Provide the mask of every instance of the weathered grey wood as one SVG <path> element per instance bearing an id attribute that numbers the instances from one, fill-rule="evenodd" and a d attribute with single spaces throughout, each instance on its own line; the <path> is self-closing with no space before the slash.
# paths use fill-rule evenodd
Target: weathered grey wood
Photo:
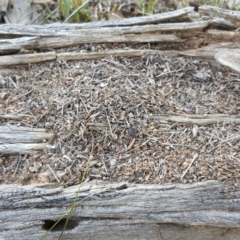
<path id="1" fill-rule="evenodd" d="M 205 50 L 209 50 L 209 51 L 213 49 L 217 50 L 224 49 L 233 49 L 240 48 L 240 42 L 236 41 L 232 42 L 229 42 L 215 43 L 208 44 L 208 45 L 201 48 L 200 51 L 201 49 Z"/>
<path id="2" fill-rule="evenodd" d="M 186 17 L 186 15 L 193 12 L 193 8 L 186 8 L 168 13 L 158 14 L 151 16 L 131 18 L 118 21 L 101 22 L 81 24 L 53 24 L 41 26 L 33 25 L 29 26 L 6 24 L 0 26 L 0 35 L 7 36 L 11 35 L 11 39 L 0 39 L 0 53 L 18 52 L 22 49 L 45 49 L 66 47 L 92 43 L 121 42 L 140 42 L 177 43 L 177 50 L 180 44 L 184 43 L 190 48 L 195 49 L 202 45 L 206 45 L 214 43 L 233 42 L 237 42 L 240 37 L 239 32 L 229 31 L 221 31 L 213 29 L 204 32 L 203 30 L 210 26 L 214 27 L 237 28 L 232 22 L 217 18 L 207 21 L 201 21 L 174 23 L 166 23 L 154 25 L 148 25 L 155 23 L 181 17 Z M 9 66 L 15 64 L 24 64 L 52 60 L 56 59 L 55 53 L 26 55 L 4 56 L 0 62 L 0 66 Z M 71 53 L 58 53 L 59 59 L 77 60 L 85 58 L 88 59 L 98 58 L 107 54 L 102 53 L 91 53 L 87 54 Z M 225 12 L 218 8 L 214 8 L 203 6 L 201 9 L 210 13 L 210 11 L 216 12 L 221 16 L 222 12 L 226 15 L 237 16 L 234 20 L 238 19 L 239 13 L 232 11 Z M 128 56 L 128 52 L 122 53 L 113 53 L 114 56 Z M 207 61 L 214 61 L 213 57 Z M 137 55 L 141 53 L 133 52 Z"/>
<path id="3" fill-rule="evenodd" d="M 135 17 L 118 20 L 104 21 L 100 21 L 87 23 L 75 24 L 68 24 L 56 23 L 40 26 L 39 25 L 39 29 L 43 35 L 50 32 L 49 31 L 53 34 L 58 32 L 59 30 L 68 31 L 73 31 L 83 29 L 87 29 L 91 28 L 98 29 L 104 27 L 115 27 L 126 26 L 143 25 L 154 24 L 162 22 L 166 22 L 170 20 L 175 20 L 187 16 L 187 14 L 193 11 L 193 7 L 188 7 L 174 11 L 151 15 L 147 16 L 139 17 Z M 3 34 L 5 29 L 6 33 L 17 32 L 21 29 L 26 33 L 33 35 L 39 34 L 37 31 L 36 26 L 22 26 L 22 29 L 19 25 L 9 24 L 0 27 L 0 33 Z"/>
<path id="4" fill-rule="evenodd" d="M 0 153 L 3 154 L 24 154 L 29 153 L 49 147 L 49 143 L 46 142 L 49 141 L 53 138 L 54 134 L 52 133 L 48 133 L 43 129 L 36 129 L 25 127 L 18 127 L 11 125 L 8 125 L 4 126 L 0 126 Z"/>
<path id="5" fill-rule="evenodd" d="M 197 22 L 192 22 L 170 23 L 166 23 L 154 25 L 144 25 L 140 26 L 136 25 L 135 26 L 105 27 L 94 29 L 96 28 L 90 28 L 82 29 L 80 24 L 68 24 L 64 27 L 61 25 L 30 25 L 32 26 L 27 25 L 9 24 L 5 24 L 0 26 L 0 35 L 36 36 L 40 36 L 42 37 L 46 36 L 50 37 L 59 36 L 65 37 L 66 36 L 72 37 L 77 35 L 81 38 L 86 37 L 99 37 L 104 36 L 104 32 L 108 36 L 117 36 L 125 34 L 137 34 L 150 33 L 158 31 L 187 31 L 200 30 L 204 29 L 210 25 L 210 21 L 199 21 Z"/>
<path id="6" fill-rule="evenodd" d="M 129 49 L 125 50 L 121 49 L 111 50 L 103 52 L 86 52 L 88 53 L 80 52 L 71 52 L 57 53 L 54 51 L 42 53 L 27 54 L 2 56 L 0 62 L 0 66 L 9 66 L 23 64 L 43 62 L 53 60 L 63 60 L 67 61 L 82 60 L 87 60 L 94 59 L 103 58 L 111 56 L 118 57 L 131 57 L 142 56 L 145 54 L 152 54 L 150 55 L 158 54 L 162 54 L 170 56 L 175 56 L 179 54 L 179 51 L 174 51 L 168 50 L 170 51 L 147 50 L 141 50 Z M 9 119 L 19 119 L 29 117 L 29 115 L 0 115 L 0 118 Z M 13 72 L 8 69 L 0 69 L 0 74 L 7 75 L 12 74 Z"/>
<path id="7" fill-rule="evenodd" d="M 25 127 L 17 127 L 12 125 L 8 125 L 6 126 L 0 126 L 0 144 L 9 143 L 20 143 L 18 142 L 25 143 L 32 143 L 41 142 L 44 140 L 46 141 L 53 138 L 54 134 L 52 133 L 48 133 L 44 130 L 46 129 L 37 129 Z"/>
<path id="8" fill-rule="evenodd" d="M 212 29 L 207 31 L 204 39 L 204 43 L 213 43 L 222 42 L 237 41 L 240 37 L 240 33 L 233 31 L 224 31 Z"/>
<path id="9" fill-rule="evenodd" d="M 240 124 L 240 115 L 226 115 L 222 114 L 206 115 L 197 115 L 179 114 L 159 114 L 157 115 L 145 116 L 146 118 L 153 119 L 157 119 L 160 121 L 165 121 L 176 122 L 180 124 L 189 124 L 206 125 L 219 123 L 226 122 Z"/>
<path id="10" fill-rule="evenodd" d="M 45 31 L 43 31 L 44 26 L 32 26 L 36 30 L 33 32 L 28 32 L 27 26 L 17 25 L 18 27 L 16 30 L 4 29 L 5 27 L 0 26 L 0 35 L 17 35 L 22 36 L 22 38 L 8 39 L 4 39 L 0 40 L 0 53 L 19 50 L 23 48 L 28 49 L 35 49 L 58 48 L 88 43 L 124 42 L 185 42 L 184 38 L 182 39 L 174 34 L 166 32 L 178 32 L 178 35 L 189 33 L 189 35 L 194 36 L 194 32 L 201 31 L 210 25 L 210 21 L 198 21 L 200 22 L 186 23 L 163 24 L 143 26 L 125 27 L 91 29 L 72 29 L 68 30 L 60 27 L 57 32 L 53 31 L 48 25 L 45 25 Z M 23 37 L 27 35 L 32 35 L 35 37 Z"/>
<path id="11" fill-rule="evenodd" d="M 5 56 L 1 56 L 0 62 L 0 66 L 7 66 L 23 64 L 36 63 L 48 61 L 55 60 L 56 58 L 56 53 L 53 51 L 51 51 L 51 52 L 27 54 L 22 54 Z"/>
<path id="12" fill-rule="evenodd" d="M 209 44 L 206 46 L 202 47 L 198 49 L 187 50 L 185 51 L 181 51 L 179 54 L 183 56 L 188 56 L 198 60 L 207 61 L 213 66 L 220 67 L 220 68 L 225 64 L 221 64 L 218 60 L 217 62 L 215 57 L 218 52 L 220 53 L 223 51 L 229 50 L 232 52 L 238 51 L 236 50 L 240 48 L 240 42 L 236 41 L 232 42 L 228 42 L 216 43 Z"/>
<path id="13" fill-rule="evenodd" d="M 18 52 L 19 51 L 22 49 L 33 49 L 37 46 L 39 37 L 20 37 L 22 38 L 10 39 L 1 39 L 0 42 L 0 53 Z"/>
<path id="14" fill-rule="evenodd" d="M 0 131 L 3 132 L 13 133 L 16 132 L 26 132 L 24 131 L 31 132 L 41 133 L 45 132 L 45 129 L 41 128 L 33 128 L 20 126 L 10 125 L 12 124 L 8 124 L 6 125 L 0 126 Z M 0 116 L 2 116 L 1 114 Z"/>
<path id="15" fill-rule="evenodd" d="M 205 49 L 205 47 L 199 49 L 195 49 L 183 51 L 182 51 L 178 54 L 182 56 L 191 57 L 192 59 L 196 59 L 200 61 L 204 61 L 209 63 L 212 66 L 220 68 L 223 66 L 220 63 L 216 62 L 215 58 L 215 54 L 219 51 L 221 50 L 221 49 L 214 46 L 214 47 L 207 49 Z"/>
<path id="16" fill-rule="evenodd" d="M 214 27 L 221 27 L 223 29 L 229 30 L 236 29 L 237 27 L 236 25 L 231 22 L 226 20 L 223 18 L 214 18 L 211 22 L 211 26 Z"/>
<path id="17" fill-rule="evenodd" d="M 230 68 L 238 73 L 240 73 L 240 51 L 239 49 L 235 49 L 234 52 L 230 50 L 223 50 L 218 52 L 215 56 L 216 61 L 220 63 L 225 66 Z"/>
<path id="18" fill-rule="evenodd" d="M 236 65 L 238 60 L 236 57 L 233 65 L 228 62 L 228 66 L 221 61 L 215 61 L 215 55 L 222 52 L 227 50 L 226 46 L 237 48 L 236 44 L 235 46 L 230 45 L 223 45 L 209 46 L 197 49 L 183 51 L 165 50 L 167 51 L 149 50 L 141 50 L 129 49 L 125 50 L 121 49 L 104 51 L 105 52 L 86 52 L 88 53 L 80 52 L 71 52 L 57 53 L 53 51 L 52 52 L 28 54 L 16 55 L 2 56 L 2 61 L 0 61 L 0 66 L 8 66 L 20 64 L 24 64 L 40 62 L 59 59 L 58 60 L 72 61 L 77 60 L 88 60 L 92 59 L 105 58 L 110 56 L 119 57 L 133 57 L 147 55 L 152 55 L 161 54 L 169 56 L 177 56 L 179 55 L 192 57 L 199 60 L 207 61 L 211 64 L 215 66 L 221 66 L 221 64 L 229 67 L 236 66 L 231 68 L 238 72 L 238 66 Z M 11 119 L 20 119 L 25 118 L 30 116 L 27 115 L 0 115 L 0 118 Z M 2 73 L 0 69 L 0 74 L 8 75 L 12 72 L 10 70 L 3 72 Z"/>
<path id="19" fill-rule="evenodd" d="M 72 215 L 72 219 L 75 225 L 71 229 L 67 229 L 63 239 L 181 239 L 236 239 L 240 231 L 240 190 L 238 185 L 232 182 L 224 183 L 216 181 L 210 181 L 188 185 L 177 184 L 159 185 L 139 185 L 122 183 L 114 184 L 94 181 L 82 185 L 78 198 L 78 204 Z M 26 186 L 1 184 L 0 189 L 0 236 L 4 239 L 40 239 L 46 232 L 42 227 L 45 220 L 55 220 L 64 215 L 75 197 L 78 186 L 62 189 L 58 187 L 30 185 Z M 61 231 L 53 231 L 44 239 L 58 239 Z"/>
<path id="20" fill-rule="evenodd" d="M 0 118 L 5 119 L 20 120 L 25 118 L 32 117 L 31 115 L 21 114 L 16 115 L 8 114 L 3 114 L 5 115 L 0 115 Z M 9 71 L 4 73 L 7 75 L 9 75 L 14 73 L 14 71 L 12 72 L 11 73 L 10 69 L 7 70 Z M 0 73 L 1 75 L 1 70 Z"/>
<path id="21" fill-rule="evenodd" d="M 88 44 L 91 43 L 115 42 L 173 42 L 171 43 L 178 42 L 183 42 L 184 40 L 177 37 L 173 34 L 162 34 L 162 35 L 154 33 L 152 34 L 143 34 L 140 36 L 134 34 L 114 36 L 109 35 L 105 35 L 102 32 L 102 35 L 95 36 L 91 37 L 91 35 L 83 37 L 75 36 L 56 37 L 50 38 L 34 37 L 24 38 L 24 40 L 21 38 L 4 40 L 0 40 L 0 53 L 16 52 L 22 49 L 41 49 L 56 48 L 60 48 L 74 46 L 86 43 Z"/>
<path id="22" fill-rule="evenodd" d="M 35 152 L 35 151 L 39 151 L 45 149 L 49 147 L 49 144 L 47 143 L 18 143 L 16 144 L 0 144 L 0 153 L 5 155 L 22 154 L 31 154 Z"/>
<path id="23" fill-rule="evenodd" d="M 221 17 L 225 17 L 223 18 L 230 19 L 228 18 L 239 21 L 240 19 L 240 12 L 238 11 L 234 11 L 221 8 L 212 6 L 204 5 L 199 7 L 199 12 L 202 13 L 206 13 L 211 15 L 215 15 Z"/>
<path id="24" fill-rule="evenodd" d="M 211 50 L 197 49 L 192 49 L 194 50 L 181 51 L 179 54 L 183 56 L 186 56 L 199 58 L 208 60 L 208 59 L 212 60 L 217 52 L 218 51 L 220 50 L 213 49 L 210 51 Z"/>

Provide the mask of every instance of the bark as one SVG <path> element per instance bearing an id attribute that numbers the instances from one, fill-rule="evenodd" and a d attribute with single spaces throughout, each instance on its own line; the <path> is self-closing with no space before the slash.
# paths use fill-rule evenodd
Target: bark
<path id="1" fill-rule="evenodd" d="M 100 181 L 95 181 L 82 184 L 77 200 L 77 205 L 73 213 L 70 223 L 65 232 L 63 239 L 187 239 L 238 239 L 240 231 L 240 194 L 238 182 L 230 182 L 223 183 L 216 181 L 210 181 L 185 185 L 181 184 L 153 185 L 141 185 L 122 183 L 113 184 Z M 65 189 L 52 185 L 35 186 L 31 185 L 26 186 L 14 185 L 0 185 L 0 216 L 1 222 L 0 226 L 1 238 L 6 239 L 40 239 L 47 231 L 49 221 L 55 221 L 62 217 L 66 218 L 66 214 L 75 197 L 79 187 L 75 186 Z M 58 239 L 62 230 L 60 226 L 49 234 L 45 239 Z"/>

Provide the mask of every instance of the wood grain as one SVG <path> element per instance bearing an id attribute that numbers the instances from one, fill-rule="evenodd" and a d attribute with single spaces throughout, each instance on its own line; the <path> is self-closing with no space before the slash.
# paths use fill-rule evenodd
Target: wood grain
<path id="1" fill-rule="evenodd" d="M 223 183 L 216 181 L 209 181 L 195 184 L 141 185 L 122 183 L 113 184 L 100 181 L 84 183 L 78 197 L 78 204 L 73 213 L 72 220 L 76 226 L 67 230 L 63 239 L 236 239 L 240 231 L 240 190 L 233 182 Z M 56 220 L 66 213 L 75 196 L 78 186 L 70 187 L 64 190 L 60 187 L 48 185 L 43 186 L 31 185 L 26 186 L 16 185 L 4 185 L 0 186 L 0 236 L 4 239 L 39 239 L 47 231 L 41 228 L 45 220 Z M 57 239 L 61 231 L 52 231 L 46 239 Z"/>
<path id="2" fill-rule="evenodd" d="M 38 150 L 41 150 L 48 147 L 49 145 L 48 141 L 49 141 L 53 138 L 54 134 L 52 133 L 48 133 L 43 129 L 39 129 L 24 127 L 19 127 L 12 125 L 6 125 L 4 126 L 0 126 L 0 153 L 3 154 L 22 154 L 31 153 Z"/>

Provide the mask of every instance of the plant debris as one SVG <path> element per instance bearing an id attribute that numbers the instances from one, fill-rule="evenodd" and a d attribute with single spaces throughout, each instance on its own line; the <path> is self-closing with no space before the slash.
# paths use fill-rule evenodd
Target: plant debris
<path id="1" fill-rule="evenodd" d="M 0 118 L 1 125 L 10 124 L 35 128 L 43 128 L 55 133 L 55 137 L 51 143 L 54 147 L 31 155 L 5 156 L 0 156 L 0 170 L 1 182 L 7 183 L 20 182 L 24 184 L 35 183 L 49 183 L 58 182 L 65 186 L 78 184 L 87 168 L 86 181 L 94 179 L 100 179 L 118 182 L 125 181 L 139 183 L 151 183 L 160 184 L 168 182 L 177 182 L 190 183 L 212 179 L 225 180 L 229 178 L 240 176 L 240 128 L 239 124 L 240 102 L 239 75 L 224 68 L 212 67 L 209 63 L 182 57 L 173 57 L 162 55 L 147 55 L 143 57 L 130 58 L 124 57 L 111 57 L 95 60 L 69 62 L 61 61 L 25 66 L 19 66 L 14 69 L 22 73 L 0 77 L 0 115 L 9 114 L 26 116 L 21 119 L 11 119 Z M 213 119 L 212 123 L 201 122 L 197 120 L 193 123 L 185 120 L 194 115 L 199 116 L 206 116 Z M 181 116 L 181 121 L 175 120 L 175 116 Z M 235 116 L 236 121 L 230 117 Z M 223 121 L 220 116 L 225 116 Z"/>

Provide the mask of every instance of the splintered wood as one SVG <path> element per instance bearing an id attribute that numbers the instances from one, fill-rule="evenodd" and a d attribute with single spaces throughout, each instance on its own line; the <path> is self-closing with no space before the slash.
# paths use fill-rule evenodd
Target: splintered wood
<path id="1" fill-rule="evenodd" d="M 191 183 L 210 179 L 225 180 L 232 177 L 239 177 L 240 173 L 239 163 L 240 155 L 240 134 L 239 75 L 224 68 L 211 67 L 207 62 L 181 57 L 163 55 L 156 51 L 156 54 L 145 54 L 141 57 L 107 57 L 96 60 L 84 60 L 68 62 L 60 61 L 42 64 L 33 64 L 26 67 L 15 67 L 13 75 L 5 75 L 0 78 L 1 92 L 0 124 L 4 125 L 8 119 L 8 124 L 34 128 L 43 128 L 56 134 L 51 143 L 54 147 L 41 152 L 20 156 L 1 156 L 1 164 L 0 173 L 2 182 L 12 182 L 31 183 L 35 182 L 46 183 L 59 182 L 65 186 L 79 183 L 87 169 L 86 180 L 99 179 L 117 181 L 126 181 L 140 183 L 157 183 L 176 182 Z M 97 51 L 104 49 L 114 50 L 116 44 L 102 44 L 95 47 Z M 84 45 L 78 51 L 87 51 L 94 46 Z M 142 49 L 150 46 L 141 44 Z M 150 47 L 156 48 L 157 44 Z M 124 44 L 119 45 L 124 48 Z"/>

